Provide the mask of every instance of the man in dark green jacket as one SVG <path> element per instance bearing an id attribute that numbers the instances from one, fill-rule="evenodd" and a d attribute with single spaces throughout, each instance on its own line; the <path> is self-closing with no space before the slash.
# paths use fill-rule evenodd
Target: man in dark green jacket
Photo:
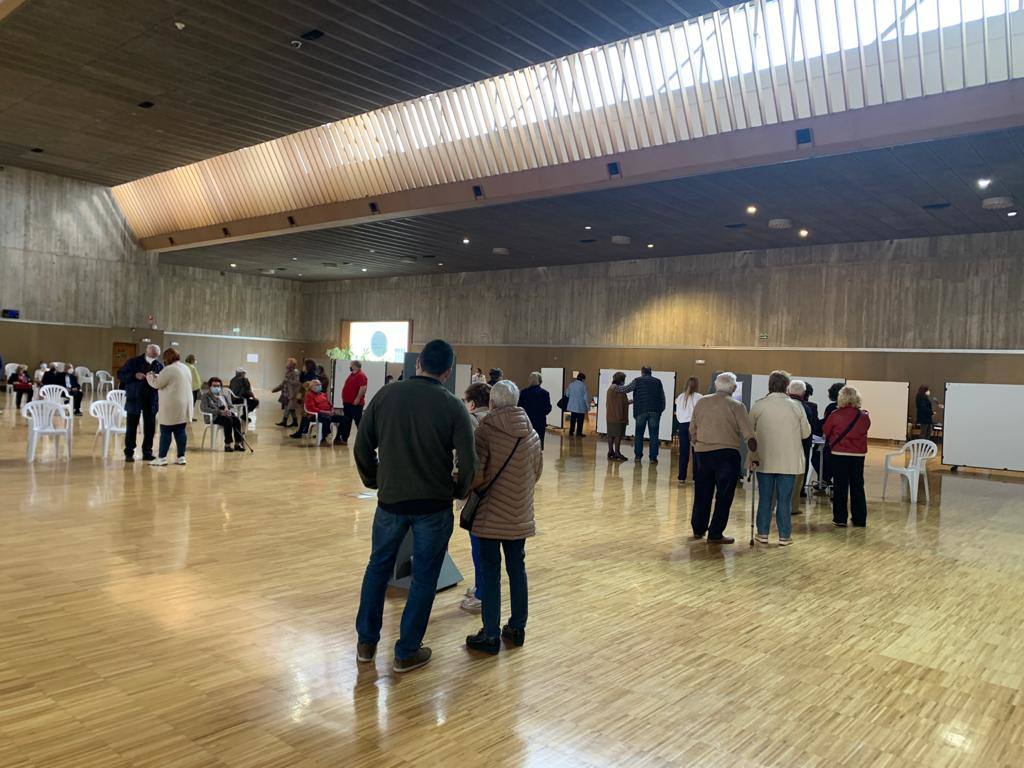
<path id="1" fill-rule="evenodd" d="M 437 582 L 453 529 L 453 499 L 467 496 L 478 462 L 468 408 L 443 386 L 454 366 L 454 353 L 447 341 L 433 340 L 424 347 L 417 362 L 417 375 L 379 390 L 363 414 L 354 449 L 356 465 L 364 486 L 377 490 L 378 505 L 373 523 L 371 556 L 364 575 L 356 624 L 358 634 L 357 657 L 360 662 L 372 662 L 379 642 L 386 591 L 400 545 L 411 528 L 413 538 L 412 579 L 401 622 L 400 637 L 395 646 L 394 671 L 405 672 L 423 666 L 431 659 L 431 649 L 421 646 L 435 596 Z M 459 474 L 453 479 L 453 450 L 458 456 Z"/>

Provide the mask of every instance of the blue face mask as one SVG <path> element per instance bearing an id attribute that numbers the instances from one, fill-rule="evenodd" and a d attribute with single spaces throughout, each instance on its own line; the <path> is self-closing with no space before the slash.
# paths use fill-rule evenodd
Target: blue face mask
<path id="1" fill-rule="evenodd" d="M 220 394 L 222 388 L 219 386 L 214 386 L 210 388 L 212 393 L 215 394 Z"/>
<path id="2" fill-rule="evenodd" d="M 315 386 L 311 388 L 314 393 L 320 393 L 323 389 L 319 386 Z"/>

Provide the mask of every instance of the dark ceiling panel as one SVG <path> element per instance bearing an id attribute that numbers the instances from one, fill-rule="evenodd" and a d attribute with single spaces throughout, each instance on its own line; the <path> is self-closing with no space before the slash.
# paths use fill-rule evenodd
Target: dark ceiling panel
<path id="1" fill-rule="evenodd" d="M 110 184 L 120 183 L 414 97 L 428 94 L 649 30 L 731 4 L 714 0 L 309 0 L 87 0 L 30 0 L 0 23 L 0 162 Z M 324 35 L 293 50 L 290 41 L 315 28 Z M 147 99 L 155 104 L 150 110 L 135 106 Z M 175 20 L 186 24 L 184 31 L 175 30 Z M 45 149 L 42 155 L 28 151 L 33 147 Z"/>
<path id="2" fill-rule="evenodd" d="M 161 254 L 163 262 L 212 268 L 252 273 L 275 268 L 279 277 L 308 280 L 390 276 L 542 266 L 816 244 L 1009 230 L 1024 227 L 1024 214 L 1010 219 L 1005 212 L 983 210 L 980 200 L 989 195 L 1011 195 L 1024 203 L 1024 130 L 1014 130 L 615 189 L 245 241 Z M 792 230 L 768 230 L 768 218 L 792 218 Z M 631 246 L 613 245 L 609 238 L 617 233 L 632 237 Z M 985 192 L 976 185 L 981 176 L 994 180 Z M 759 206 L 758 216 L 745 215 L 747 204 Z M 812 235 L 801 241 L 796 232 L 806 226 Z M 950 203 L 940 210 L 922 207 L 933 203 Z M 509 255 L 494 255 L 493 248 L 508 248 Z"/>

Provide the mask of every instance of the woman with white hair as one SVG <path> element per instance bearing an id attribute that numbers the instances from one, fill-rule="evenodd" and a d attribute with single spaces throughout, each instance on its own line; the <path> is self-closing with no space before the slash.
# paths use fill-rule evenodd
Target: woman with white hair
<path id="1" fill-rule="evenodd" d="M 543 451 L 547 415 L 551 412 L 552 408 L 549 392 L 541 387 L 542 377 L 540 373 L 535 371 L 530 374 L 527 387 L 520 392 L 518 405 L 525 410 L 530 421 L 540 440 L 540 446 Z"/>
<path id="2" fill-rule="evenodd" d="M 833 525 L 837 527 L 847 527 L 848 512 L 855 527 L 866 527 L 867 508 L 864 487 L 864 462 L 867 451 L 867 437 L 871 422 L 868 412 L 861 408 L 861 397 L 856 387 L 846 386 L 839 391 L 836 409 L 826 419 L 823 430 L 828 448 L 834 485 L 833 504 Z"/>
<path id="3" fill-rule="evenodd" d="M 543 461 L 539 438 L 524 409 L 518 406 L 519 390 L 512 381 L 502 380 L 493 385 L 490 395 L 490 411 L 475 430 L 475 445 L 480 464 L 471 486 L 481 496 L 470 532 L 478 539 L 483 627 L 478 633 L 467 637 L 466 644 L 470 649 L 494 655 L 499 652 L 502 638 L 516 646 L 524 645 L 528 606 L 525 561 L 525 539 L 535 535 L 534 508 L 534 487 L 541 476 Z M 502 552 L 509 581 L 511 615 L 507 624 L 499 628 L 501 607 L 500 576 Z"/>

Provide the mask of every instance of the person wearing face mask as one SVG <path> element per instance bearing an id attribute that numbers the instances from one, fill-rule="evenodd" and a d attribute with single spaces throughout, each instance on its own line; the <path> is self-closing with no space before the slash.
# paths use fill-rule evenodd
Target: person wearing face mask
<path id="1" fill-rule="evenodd" d="M 931 439 L 934 427 L 934 410 L 929 386 L 923 383 L 918 389 L 915 400 L 916 412 L 916 420 L 919 426 L 922 439 Z"/>
<path id="2" fill-rule="evenodd" d="M 155 458 L 153 454 L 153 444 L 156 428 L 156 416 L 158 409 L 158 398 L 155 389 L 147 382 L 147 374 L 160 372 L 164 365 L 159 361 L 160 347 L 154 344 L 149 344 L 144 354 L 129 359 L 118 372 L 118 379 L 126 394 L 125 408 L 126 414 L 126 430 L 124 444 L 125 461 L 129 463 L 134 462 L 134 454 L 137 442 L 137 431 L 140 419 L 143 423 L 143 460 L 151 461 Z"/>
<path id="3" fill-rule="evenodd" d="M 328 397 L 324 391 L 322 381 L 315 379 L 310 382 L 304 401 L 304 407 L 306 412 L 313 415 L 323 426 L 322 438 L 320 443 L 320 447 L 329 447 L 330 441 L 331 424 L 341 418 L 333 415 L 333 407 Z M 311 422 L 311 416 L 304 415 L 298 430 L 289 436 L 296 439 L 301 437 L 308 429 Z"/>
<path id="4" fill-rule="evenodd" d="M 272 389 L 272 393 L 280 393 L 279 402 L 284 412 L 282 420 L 275 425 L 283 427 L 297 426 L 298 422 L 297 396 L 300 388 L 299 374 L 297 368 L 297 362 L 295 358 L 288 358 L 286 365 L 286 370 L 282 383 Z"/>
<path id="5" fill-rule="evenodd" d="M 75 374 L 73 364 L 68 363 L 60 377 L 60 385 L 65 387 L 72 398 L 73 404 L 73 411 L 75 416 L 82 416 L 81 405 L 83 397 L 83 393 L 77 375 Z"/>
<path id="6" fill-rule="evenodd" d="M 213 415 L 213 423 L 222 427 L 224 435 L 225 447 L 225 452 L 239 451 L 245 451 L 241 429 L 241 422 L 238 416 L 230 410 L 229 403 L 224 391 L 222 380 L 216 376 L 209 380 L 206 391 L 202 396 L 200 407 L 201 412 Z"/>
<path id="7" fill-rule="evenodd" d="M 351 361 L 350 366 L 350 374 L 345 381 L 342 391 L 343 413 L 335 442 L 337 444 L 346 445 L 350 435 L 353 421 L 358 428 L 365 403 L 365 395 L 368 383 L 366 375 L 362 371 L 360 361 Z"/>

